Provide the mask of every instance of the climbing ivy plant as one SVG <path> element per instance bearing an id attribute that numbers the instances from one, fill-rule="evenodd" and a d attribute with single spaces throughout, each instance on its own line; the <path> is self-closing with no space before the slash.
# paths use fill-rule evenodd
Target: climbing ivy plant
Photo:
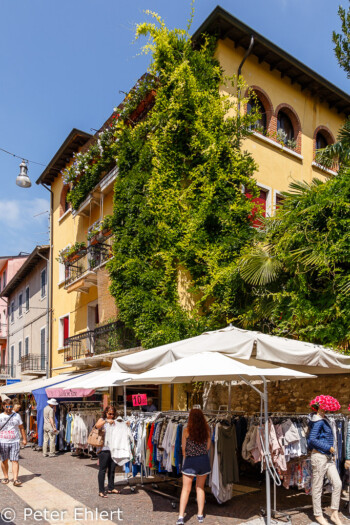
<path id="1" fill-rule="evenodd" d="M 109 264 L 112 292 L 118 306 L 120 319 L 133 330 L 146 348 L 198 334 L 205 329 L 221 327 L 238 316 L 244 300 L 243 287 L 237 268 L 237 260 L 243 248 L 251 242 L 254 232 L 249 219 L 253 206 L 244 193 L 244 187 L 256 196 L 256 187 L 252 176 L 256 167 L 251 155 L 241 146 L 258 116 L 254 113 L 247 115 L 243 110 L 247 100 L 240 100 L 236 93 L 245 92 L 242 79 L 226 78 L 214 55 L 215 41 L 207 36 L 194 45 L 187 30 L 169 29 L 156 13 L 149 13 L 153 20 L 137 26 L 136 37 L 149 37 L 143 51 L 151 54 L 150 75 L 157 83 L 154 105 L 143 120 L 135 124 L 122 117 L 115 121 L 114 130 L 118 175 L 115 186 L 113 225 L 115 238 L 114 257 Z"/>

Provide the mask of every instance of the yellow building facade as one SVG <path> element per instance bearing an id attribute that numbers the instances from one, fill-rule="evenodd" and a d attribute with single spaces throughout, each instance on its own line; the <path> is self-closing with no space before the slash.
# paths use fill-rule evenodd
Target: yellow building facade
<path id="1" fill-rule="evenodd" d="M 280 202 L 281 192 L 287 190 L 292 180 L 311 182 L 314 177 L 324 180 L 335 175 L 335 171 L 322 169 L 315 161 L 316 149 L 334 141 L 338 131 L 350 111 L 350 97 L 220 8 L 216 8 L 195 34 L 193 40 L 200 39 L 202 32 L 218 35 L 216 55 L 226 74 L 235 75 L 240 71 L 248 86 L 254 90 L 263 116 L 262 125 L 244 142 L 244 148 L 251 152 L 258 166 L 256 178 L 267 215 L 272 215 Z M 58 262 L 60 252 L 77 241 L 88 243 L 87 236 L 92 227 L 113 211 L 113 185 L 118 173 L 115 167 L 105 175 L 76 211 L 71 210 L 64 199 L 68 190 L 59 173 L 72 162 L 73 153 L 85 150 L 94 138 L 83 132 L 73 129 L 37 182 L 49 185 L 52 192 L 52 297 L 51 366 L 52 376 L 81 368 L 98 368 L 109 365 L 113 356 L 113 347 L 95 354 L 91 341 L 98 331 L 108 346 L 108 336 L 103 336 L 103 327 L 112 323 L 117 317 L 117 308 L 109 292 L 109 280 L 106 265 L 110 254 L 111 237 L 100 242 L 107 246 L 104 255 L 91 267 L 89 255 L 84 255 L 75 265 L 81 267 L 78 274 Z M 171 395 L 169 388 L 164 388 L 162 395 L 162 409 L 170 408 L 173 400 L 181 408 L 186 408 L 188 388 L 180 385 Z M 284 133 L 278 132 L 281 127 Z"/>

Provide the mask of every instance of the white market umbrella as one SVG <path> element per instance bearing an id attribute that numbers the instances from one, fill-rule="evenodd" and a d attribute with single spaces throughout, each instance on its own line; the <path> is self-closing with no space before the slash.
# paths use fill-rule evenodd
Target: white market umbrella
<path id="1" fill-rule="evenodd" d="M 247 379 L 261 379 L 263 375 L 266 379 L 279 380 L 295 378 L 312 378 L 316 376 L 255 360 L 255 365 L 247 364 L 242 360 L 237 360 L 230 355 L 216 352 L 201 352 L 184 358 L 180 359 L 138 375 L 134 375 L 133 379 L 126 379 L 126 385 L 136 384 L 160 384 L 185 383 L 199 381 L 219 381 L 242 380 L 243 377 Z"/>
<path id="2" fill-rule="evenodd" d="M 195 354 L 164 365 L 152 370 L 143 373 L 131 380 L 127 380 L 125 384 L 153 384 L 186 383 L 194 381 L 207 381 L 241 379 L 253 388 L 260 396 L 264 403 L 265 435 L 265 442 L 266 460 L 268 465 L 269 460 L 268 451 L 269 451 L 268 418 L 268 404 L 267 379 L 271 379 L 275 380 L 297 378 L 303 379 L 316 377 L 315 376 L 262 362 L 255 361 L 255 364 L 250 365 L 234 358 L 230 355 L 214 352 L 200 352 Z M 269 468 L 266 468 L 266 499 L 267 523 L 271 524 L 271 498 L 270 475 Z M 264 386 L 263 392 L 249 381 L 255 378 L 262 379 Z"/>
<path id="3" fill-rule="evenodd" d="M 118 383 L 122 382 L 129 378 L 133 378 L 135 375 L 128 373 L 124 373 L 114 372 L 110 370 L 100 370 L 85 374 L 85 375 L 71 380 L 66 382 L 63 387 L 63 390 L 68 390 L 78 388 L 84 388 L 97 389 L 101 388 L 114 386 Z"/>
<path id="4" fill-rule="evenodd" d="M 297 340 L 263 334 L 256 331 L 245 330 L 232 326 L 218 330 L 204 333 L 198 336 L 175 342 L 114 359 L 111 370 L 117 372 L 141 373 L 151 369 L 203 351 L 230 354 L 236 358 L 247 360 L 257 359 L 274 363 L 280 363 L 292 368 L 313 373 L 350 373 L 350 356 L 346 356 L 323 346 Z"/>

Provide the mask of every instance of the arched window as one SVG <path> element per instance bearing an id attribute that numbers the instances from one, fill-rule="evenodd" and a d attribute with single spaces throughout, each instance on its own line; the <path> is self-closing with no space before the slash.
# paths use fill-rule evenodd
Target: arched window
<path id="1" fill-rule="evenodd" d="M 69 185 L 65 185 L 62 190 L 60 198 L 60 217 L 70 209 L 70 204 L 67 200 L 67 196 L 70 188 L 69 189 Z"/>
<path id="2" fill-rule="evenodd" d="M 322 132 L 318 132 L 316 136 L 316 150 L 322 149 L 326 147 L 329 143 L 329 142 L 325 136 Z"/>
<path id="3" fill-rule="evenodd" d="M 263 104 L 259 98 L 255 97 L 251 97 L 248 102 L 247 105 L 247 112 L 248 114 L 252 112 L 257 110 L 259 112 L 260 116 L 256 121 L 252 127 L 253 129 L 257 129 L 263 131 L 267 130 L 267 121 L 266 112 Z"/>
<path id="4" fill-rule="evenodd" d="M 283 111 L 279 111 L 278 113 L 277 122 L 277 132 L 280 137 L 284 142 L 286 145 L 288 141 L 295 139 L 294 138 L 294 129 L 291 120 L 287 114 Z"/>

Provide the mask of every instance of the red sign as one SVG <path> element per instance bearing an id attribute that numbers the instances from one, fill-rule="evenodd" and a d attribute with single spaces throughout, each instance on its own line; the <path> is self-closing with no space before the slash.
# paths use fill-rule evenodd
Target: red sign
<path id="1" fill-rule="evenodd" d="M 132 395 L 132 398 L 133 406 L 138 406 L 147 405 L 147 395 L 145 394 L 135 394 L 137 395 Z"/>

